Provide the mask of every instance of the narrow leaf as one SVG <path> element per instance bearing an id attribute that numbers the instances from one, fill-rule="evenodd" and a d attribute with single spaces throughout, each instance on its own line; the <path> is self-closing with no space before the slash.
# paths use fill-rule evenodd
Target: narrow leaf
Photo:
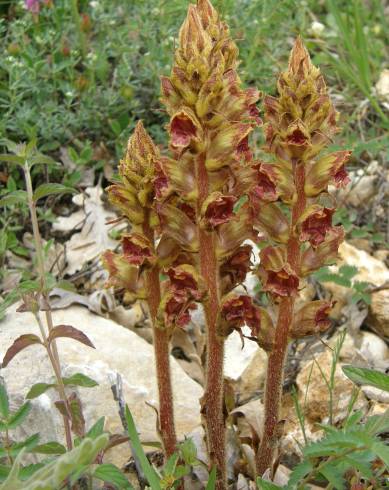
<path id="1" fill-rule="evenodd" d="M 27 399 L 32 399 L 36 398 L 47 391 L 49 389 L 56 386 L 56 384 L 52 383 L 53 384 L 43 383 L 36 383 L 36 384 L 32 386 L 26 396 Z"/>
<path id="2" fill-rule="evenodd" d="M 2 384 L 0 384 L 0 411 L 1 415 L 5 418 L 8 418 L 9 414 L 9 401 L 7 392 L 5 386 Z"/>
<path id="3" fill-rule="evenodd" d="M 81 331 L 69 325 L 58 325 L 51 330 L 48 339 L 49 343 L 54 339 L 61 337 L 65 337 L 72 338 L 90 347 L 95 348 L 93 344 L 87 336 Z"/>
<path id="4" fill-rule="evenodd" d="M 86 435 L 86 436 L 91 438 L 94 439 L 99 436 L 103 433 L 105 421 L 105 417 L 104 416 L 100 418 L 99 418 L 95 424 L 89 429 Z"/>
<path id="5" fill-rule="evenodd" d="M 127 428 L 134 450 L 149 484 L 153 490 L 161 490 L 161 488 L 158 476 L 155 471 L 150 464 L 145 454 L 138 435 L 133 418 L 129 409 L 126 404 L 125 415 L 127 424 Z"/>
<path id="6" fill-rule="evenodd" d="M 361 368 L 350 366 L 343 366 L 342 368 L 345 375 L 352 381 L 357 384 L 369 385 L 385 391 L 389 392 L 389 376 L 382 372 L 366 368 Z"/>
<path id="7" fill-rule="evenodd" d="M 34 202 L 42 198 L 50 195 L 54 195 L 68 193 L 76 193 L 75 189 L 66 186 L 61 184 L 53 183 L 47 183 L 45 184 L 41 184 L 35 191 L 33 195 Z"/>
<path id="8" fill-rule="evenodd" d="M 41 340 L 37 335 L 33 334 L 24 334 L 17 338 L 11 346 L 7 351 L 3 360 L 2 365 L 3 368 L 7 366 L 12 359 L 21 351 L 27 347 L 31 345 L 37 344 L 41 344 Z"/>
<path id="9" fill-rule="evenodd" d="M 70 377 L 64 378 L 62 378 L 65 385 L 71 385 L 85 387 L 93 387 L 98 386 L 98 383 L 89 377 L 81 373 L 76 373 Z"/>
<path id="10" fill-rule="evenodd" d="M 214 490 L 216 485 L 216 467 L 213 467 L 209 475 L 208 481 L 206 486 L 206 490 Z"/>

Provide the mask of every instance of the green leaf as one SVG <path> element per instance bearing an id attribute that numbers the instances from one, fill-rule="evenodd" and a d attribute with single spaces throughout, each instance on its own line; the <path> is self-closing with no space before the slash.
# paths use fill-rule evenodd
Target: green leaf
<path id="1" fill-rule="evenodd" d="M 209 476 L 207 484 L 205 490 L 213 490 L 215 489 L 216 481 L 216 467 L 213 467 L 210 473 L 209 472 Z"/>
<path id="2" fill-rule="evenodd" d="M 19 453 L 24 447 L 26 451 L 30 451 L 38 444 L 39 440 L 39 434 L 37 433 L 31 436 L 25 440 L 21 442 L 12 445 L 10 449 L 10 453 L 12 457 L 17 456 L 18 452 Z"/>
<path id="3" fill-rule="evenodd" d="M 125 476 L 115 465 L 111 464 L 100 464 L 96 469 L 93 474 L 94 477 L 111 484 L 116 486 L 119 489 L 131 489 L 133 488 Z"/>
<path id="4" fill-rule="evenodd" d="M 17 155 L 4 154 L 0 154 L 0 161 L 4 161 L 9 163 L 21 165 L 23 166 L 25 161 L 26 160 L 22 157 Z"/>
<path id="5" fill-rule="evenodd" d="M 339 269 L 339 274 L 348 279 L 352 279 L 354 276 L 358 274 L 358 268 L 355 266 L 348 265 L 346 264 L 347 265 L 342 265 Z"/>
<path id="6" fill-rule="evenodd" d="M 263 490 L 279 490 L 283 488 L 269 481 L 267 481 L 263 479 L 260 477 L 258 477 L 256 481 L 258 489 Z"/>
<path id="7" fill-rule="evenodd" d="M 165 475 L 170 475 L 174 474 L 174 471 L 178 461 L 179 456 L 178 453 L 173 453 L 168 459 L 163 469 Z"/>
<path id="8" fill-rule="evenodd" d="M 350 366 L 343 366 L 342 368 L 345 375 L 352 381 L 357 384 L 368 385 L 373 386 L 379 389 L 389 392 L 389 376 L 382 372 L 366 368 L 361 368 Z"/>
<path id="9" fill-rule="evenodd" d="M 186 438 L 179 446 L 180 451 L 182 456 L 182 458 L 186 464 L 192 466 L 198 463 L 197 458 L 197 449 L 192 439 L 190 438 Z"/>
<path id="10" fill-rule="evenodd" d="M 91 438 L 94 439 L 99 436 L 103 433 L 105 421 L 105 417 L 103 416 L 89 429 L 86 435 L 86 436 Z"/>
<path id="11" fill-rule="evenodd" d="M 144 452 L 137 432 L 133 418 L 129 409 L 126 404 L 125 415 L 127 424 L 127 428 L 128 432 L 130 438 L 135 452 L 144 473 L 152 490 L 161 490 L 161 487 L 158 476 L 156 472 L 149 462 Z"/>
<path id="12" fill-rule="evenodd" d="M 66 193 L 74 193 L 77 191 L 74 189 L 66 186 L 62 184 L 52 183 L 47 183 L 45 184 L 41 184 L 35 191 L 33 195 L 34 202 L 46 196 Z"/>
<path id="13" fill-rule="evenodd" d="M 27 204 L 28 200 L 27 192 L 23 190 L 16 190 L 7 194 L 2 198 L 0 200 L 0 206 L 8 206 L 21 203 L 23 204 Z"/>
<path id="14" fill-rule="evenodd" d="M 32 386 L 26 396 L 26 398 L 30 400 L 36 398 L 47 391 L 49 389 L 56 386 L 55 382 L 50 384 L 46 383 L 36 383 L 36 384 Z"/>
<path id="15" fill-rule="evenodd" d="M 389 467 L 389 447 L 382 442 L 381 441 L 377 441 L 372 445 L 371 449 L 385 464 L 388 469 Z"/>
<path id="16" fill-rule="evenodd" d="M 294 488 L 294 485 L 296 485 L 308 475 L 313 468 L 312 464 L 311 463 L 307 458 L 306 460 L 304 460 L 296 466 L 294 468 L 291 474 L 290 475 L 288 483 L 288 488 Z"/>
<path id="17" fill-rule="evenodd" d="M 70 377 L 64 378 L 62 378 L 65 385 L 71 385 L 85 387 L 93 387 L 98 386 L 98 383 L 89 377 L 81 373 L 76 373 Z"/>
<path id="18" fill-rule="evenodd" d="M 29 414 L 32 408 L 31 402 L 27 402 L 21 406 L 9 419 L 8 422 L 8 426 L 10 429 L 14 429 L 22 424 Z"/>
<path id="19" fill-rule="evenodd" d="M 320 472 L 327 480 L 336 490 L 344 490 L 345 488 L 345 481 L 343 478 L 342 471 L 341 473 L 335 464 L 328 464 L 328 465 L 322 468 Z"/>
<path id="20" fill-rule="evenodd" d="M 379 434 L 383 432 L 389 432 L 389 408 L 381 415 L 376 415 L 368 417 L 365 423 L 364 430 L 370 435 L 375 435 Z"/>
<path id="21" fill-rule="evenodd" d="M 47 443 L 35 446 L 30 452 L 35 453 L 51 455 L 54 454 L 54 455 L 67 453 L 66 452 L 66 448 L 61 444 L 55 441 L 51 441 L 53 442 L 47 442 Z"/>
<path id="22" fill-rule="evenodd" d="M 45 466 L 45 464 L 43 463 L 38 463 L 34 464 L 31 464 L 24 467 L 20 468 L 19 473 L 19 475 L 18 475 L 21 480 L 25 480 L 29 478 L 37 471 Z"/>
<path id="23" fill-rule="evenodd" d="M 30 166 L 37 165 L 35 164 L 54 165 L 58 165 L 58 164 L 55 160 L 48 156 L 39 153 L 30 158 L 29 161 Z"/>
<path id="24" fill-rule="evenodd" d="M 9 414 L 9 401 L 7 392 L 5 386 L 2 384 L 0 384 L 0 411 L 1 415 L 5 418 L 8 418 Z"/>

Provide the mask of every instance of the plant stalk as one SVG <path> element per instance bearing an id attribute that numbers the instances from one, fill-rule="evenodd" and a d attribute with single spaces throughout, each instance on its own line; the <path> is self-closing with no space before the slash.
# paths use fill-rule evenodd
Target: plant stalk
<path id="1" fill-rule="evenodd" d="M 265 411 L 264 424 L 261 441 L 256 456 L 256 467 L 258 476 L 262 476 L 268 468 L 272 469 L 272 463 L 282 435 L 282 429 L 280 418 L 285 363 L 289 340 L 289 333 L 293 320 L 295 298 L 291 296 L 282 298 L 279 307 L 278 319 L 275 332 L 275 345 L 268 358 L 267 375 L 265 391 Z M 297 199 L 293 206 L 289 239 L 287 246 L 287 257 L 289 263 L 298 276 L 300 272 L 300 246 L 299 239 L 295 234 L 295 226 L 299 218 L 304 211 L 306 204 L 306 197 L 304 191 L 305 172 L 303 161 L 296 161 L 293 165 Z"/>
<path id="2" fill-rule="evenodd" d="M 172 388 L 169 352 L 169 335 L 166 329 L 158 327 L 156 319 L 161 298 L 159 271 L 159 267 L 155 266 L 147 273 L 147 283 L 148 297 L 147 301 L 153 326 L 153 341 L 155 356 L 157 382 L 159 398 L 159 423 L 165 455 L 168 458 L 175 452 L 177 444 L 174 421 L 173 391 Z M 154 232 L 146 220 L 146 224 L 143 225 L 143 231 L 145 236 L 154 244 Z"/>
<path id="3" fill-rule="evenodd" d="M 24 166 L 24 171 L 28 201 L 33 233 L 37 262 L 38 271 L 42 295 L 45 300 L 47 308 L 45 314 L 48 329 L 49 333 L 53 328 L 53 323 L 51 311 L 49 304 L 49 300 L 46 289 L 46 282 L 43 250 L 37 215 L 35 202 L 33 196 L 33 189 L 30 171 L 27 160 Z M 61 371 L 61 366 L 57 346 L 55 340 L 49 345 L 47 341 L 46 333 L 38 314 L 35 314 L 51 364 L 57 380 L 57 388 L 61 399 L 68 410 L 68 404 L 65 389 L 62 378 Z M 68 450 L 71 450 L 73 446 L 69 418 L 63 415 L 66 442 Z"/>
<path id="4" fill-rule="evenodd" d="M 215 466 L 217 471 L 216 488 L 218 490 L 226 488 L 225 438 L 224 407 L 224 384 L 223 373 L 224 351 L 224 340 L 217 335 L 217 321 L 219 309 L 219 269 L 217 260 L 213 233 L 208 232 L 199 225 L 199 248 L 200 270 L 207 287 L 208 297 L 204 304 L 206 324 L 207 343 L 206 376 L 202 410 L 204 414 L 206 428 L 208 452 L 211 466 Z M 200 211 L 202 204 L 208 195 L 208 176 L 205 164 L 205 153 L 198 156 L 197 172 L 198 186 L 198 213 Z"/>

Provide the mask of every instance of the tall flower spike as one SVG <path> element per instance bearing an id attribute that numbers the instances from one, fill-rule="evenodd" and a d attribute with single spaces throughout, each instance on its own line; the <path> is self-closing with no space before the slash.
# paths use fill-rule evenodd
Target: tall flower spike
<path id="1" fill-rule="evenodd" d="M 208 0 L 198 0 L 196 5 L 189 5 L 187 16 L 180 30 L 179 40 L 170 77 L 161 77 L 162 101 L 170 117 L 168 127 L 172 159 L 163 162 L 162 192 L 158 194 L 158 209 L 164 243 L 177 243 L 183 252 L 180 257 L 191 255 L 191 263 L 204 283 L 205 294 L 201 296 L 206 318 L 207 340 L 206 382 L 203 405 L 210 465 L 217 468 L 217 489 L 225 488 L 226 484 L 224 419 L 223 412 L 223 362 L 224 336 L 218 334 L 221 295 L 245 279 L 249 266 L 248 250 L 241 248 L 244 240 L 253 235 L 252 216 L 248 207 L 243 205 L 237 211 L 235 205 L 250 189 L 252 154 L 249 144 L 249 134 L 261 123 L 256 105 L 260 93 L 253 88 L 244 90 L 236 71 L 238 50 L 229 33 L 228 29 Z M 170 290 L 164 311 L 181 311 L 180 323 L 187 321 L 191 303 L 180 294 L 173 297 Z"/>
<path id="2" fill-rule="evenodd" d="M 139 121 L 132 136 L 130 137 L 125 157 L 120 163 L 119 168 L 119 174 L 121 179 L 121 183 L 112 185 L 107 189 L 109 200 L 128 218 L 132 225 L 142 225 L 145 221 L 145 213 L 153 213 L 152 208 L 154 196 L 155 161 L 159 159 L 159 151 L 144 128 L 143 123 Z M 153 223 L 155 225 L 155 217 Z"/>
<path id="3" fill-rule="evenodd" d="M 332 226 L 332 219 L 335 209 L 323 207 L 319 200 L 322 194 L 327 192 L 330 182 L 340 187 L 348 183 L 344 166 L 351 152 L 340 151 L 327 155 L 323 155 L 326 146 L 338 130 L 336 125 L 337 113 L 329 98 L 324 80 L 319 69 L 314 66 L 302 41 L 298 37 L 290 55 L 288 69 L 280 75 L 278 82 L 278 97 L 265 96 L 266 151 L 273 156 L 275 163 L 257 163 L 253 165 L 254 182 L 249 198 L 255 225 L 260 231 L 264 231 L 269 245 L 261 250 L 261 260 L 258 271 L 264 289 L 270 296 L 274 305 L 278 305 L 278 315 L 272 347 L 269 353 L 265 399 L 265 417 L 263 431 L 257 454 L 257 471 L 260 476 L 272 466 L 274 455 L 279 443 L 280 434 L 279 426 L 284 364 L 289 340 L 323 332 L 329 327 L 328 313 L 332 305 L 323 301 L 315 301 L 306 304 L 295 314 L 294 307 L 299 288 L 303 288 L 303 278 L 335 258 L 344 234 L 342 228 Z"/>
<path id="4" fill-rule="evenodd" d="M 124 288 L 126 300 L 142 299 L 147 302 L 153 327 L 154 347 L 159 398 L 159 425 L 162 441 L 166 456 L 170 456 L 176 450 L 176 441 L 173 412 L 172 386 L 170 377 L 169 344 L 170 331 L 161 324 L 159 312 L 161 303 L 160 266 L 156 252 L 156 232 L 159 221 L 155 208 L 155 196 L 163 193 L 167 185 L 158 149 L 144 128 L 142 122 L 138 122 L 134 132 L 128 143 L 126 154 L 119 166 L 120 183 L 116 183 L 107 189 L 109 200 L 120 209 L 123 215 L 127 217 L 133 229 L 131 234 L 122 234 L 122 255 L 115 254 L 111 251 L 106 251 L 102 258 L 103 264 L 109 271 L 110 279 L 108 285 Z M 175 308 L 170 310 L 169 322 L 169 326 L 182 321 L 182 313 Z"/>

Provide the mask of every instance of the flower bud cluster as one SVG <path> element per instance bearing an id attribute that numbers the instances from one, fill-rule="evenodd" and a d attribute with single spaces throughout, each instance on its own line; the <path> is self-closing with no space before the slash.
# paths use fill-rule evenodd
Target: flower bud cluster
<path id="1" fill-rule="evenodd" d="M 227 296 L 235 286 L 243 281 L 250 268 L 251 246 L 243 243 L 246 239 L 254 237 L 249 205 L 238 202 L 242 197 L 248 194 L 252 178 L 251 163 L 253 159 L 248 140 L 250 134 L 261 122 L 256 104 L 260 96 L 256 89 L 243 90 L 236 71 L 237 61 L 237 48 L 231 38 L 227 27 L 207 0 L 198 0 L 197 5 L 189 5 L 187 17 L 179 32 L 179 43 L 170 77 L 161 78 L 162 100 L 170 117 L 168 128 L 171 156 L 160 159 L 157 182 L 157 211 L 161 221 L 162 241 L 169 245 L 170 260 L 173 267 L 177 261 L 181 267 L 191 267 L 201 275 L 199 254 L 201 245 L 201 233 L 209 238 L 216 256 L 220 297 L 226 314 L 223 318 L 231 318 L 227 311 L 231 304 L 231 297 Z M 205 286 L 203 297 L 192 296 L 193 301 L 207 300 L 208 292 Z M 170 277 L 171 285 L 168 295 L 173 299 L 175 287 Z M 250 308 L 251 300 L 248 296 L 242 304 Z M 163 304 L 165 320 L 169 318 L 170 313 Z M 234 317 L 229 324 L 236 325 L 238 320 Z M 228 329 L 219 329 L 222 335 L 227 334 Z M 183 315 L 181 323 L 189 317 Z M 247 321 L 248 309 L 244 315 Z M 199 281 L 206 284 L 203 277 Z"/>
<path id="2" fill-rule="evenodd" d="M 341 188 L 349 182 L 344 166 L 350 155 L 350 151 L 339 151 L 328 154 L 322 154 L 337 129 L 337 114 L 329 98 L 324 80 L 318 68 L 313 65 L 301 39 L 297 39 L 290 57 L 288 70 L 281 74 L 278 81 L 278 97 L 264 97 L 266 150 L 274 159 L 273 163 L 258 162 L 253 166 L 255 171 L 255 182 L 250 192 L 250 202 L 256 227 L 266 233 L 267 245 L 261 251 L 258 273 L 263 288 L 277 304 L 283 297 L 296 297 L 305 277 L 324 265 L 334 262 L 344 234 L 342 226 L 332 226 L 332 218 L 335 210 L 328 192 L 329 183 Z M 329 326 L 328 315 L 332 304 L 321 301 L 312 301 L 298 311 L 290 331 L 291 338 L 295 338 L 323 331 Z"/>

